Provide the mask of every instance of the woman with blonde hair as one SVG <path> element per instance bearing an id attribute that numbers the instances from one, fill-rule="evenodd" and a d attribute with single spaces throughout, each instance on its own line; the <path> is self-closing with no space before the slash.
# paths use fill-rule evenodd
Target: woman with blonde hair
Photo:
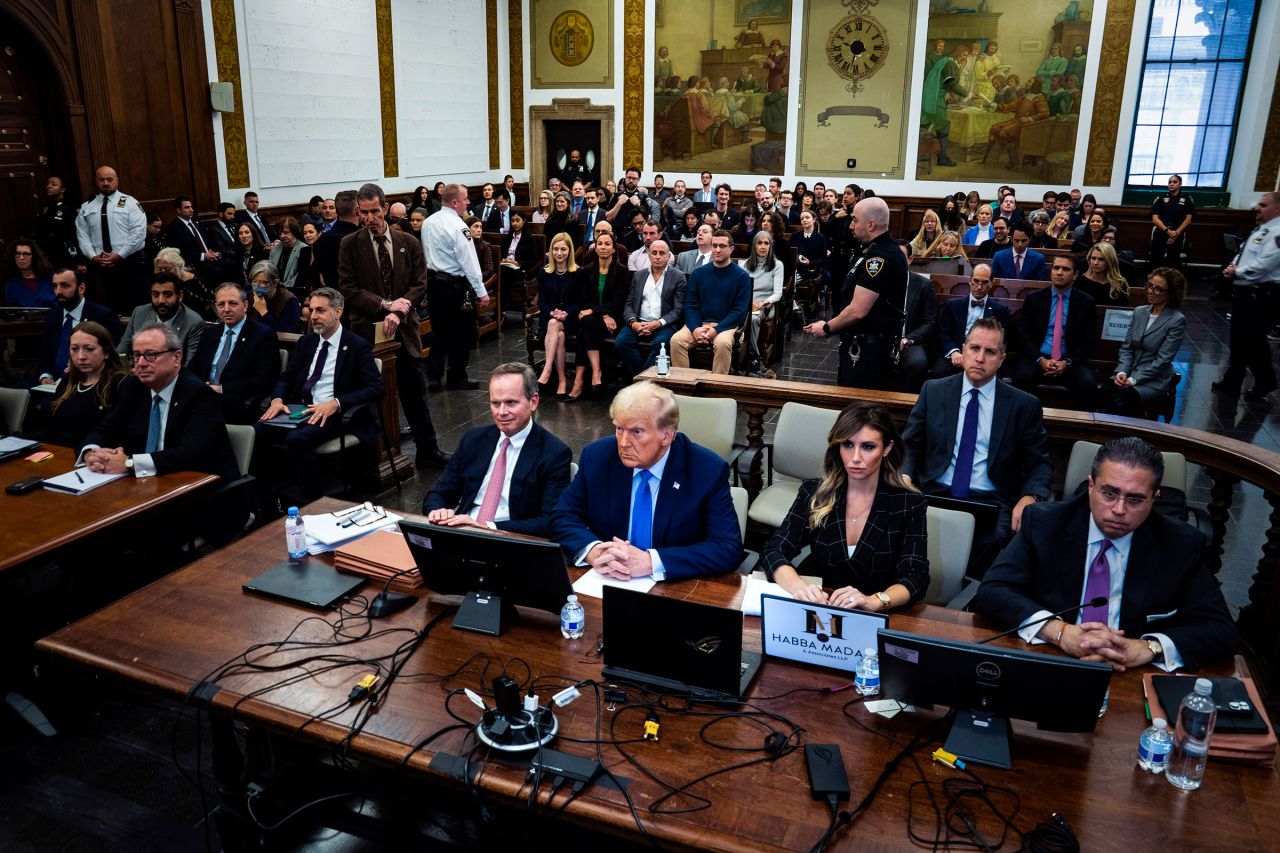
<path id="1" fill-rule="evenodd" d="M 969 261 L 964 251 L 961 236 L 955 231 L 948 230 L 940 233 L 937 237 L 920 256 L 926 258 L 960 258 Z"/>
<path id="2" fill-rule="evenodd" d="M 773 582 L 781 584 L 795 599 L 879 612 L 918 601 L 927 591 L 930 579 L 927 553 L 926 500 L 902 475 L 904 452 L 900 436 L 886 407 L 860 400 L 845 407 L 830 430 L 820 478 L 805 481 L 786 518 L 762 550 L 760 563 Z M 810 546 L 811 554 L 798 568 L 791 563 L 805 545 Z M 822 589 L 801 579 L 800 574 L 821 576 Z M 836 588 L 828 595 L 823 589 Z"/>
<path id="3" fill-rule="evenodd" d="M 908 250 L 911 257 L 922 256 L 930 245 L 936 240 L 943 230 L 940 218 L 934 210 L 926 209 L 924 213 L 921 226 L 917 234 L 908 244 Z"/>
<path id="4" fill-rule="evenodd" d="M 566 370 L 566 340 L 576 335 L 578 323 L 578 294 L 577 277 L 578 267 L 575 261 L 573 241 L 569 234 L 560 231 L 551 238 L 548 251 L 548 262 L 538 274 L 538 293 L 540 313 L 539 336 L 543 339 L 546 360 L 538 382 L 544 396 L 548 395 L 553 373 L 559 377 L 555 393 L 558 400 L 566 400 L 569 382 Z"/>
<path id="5" fill-rule="evenodd" d="M 1099 242 L 1092 247 L 1086 256 L 1086 269 L 1076 282 L 1076 286 L 1093 297 L 1097 305 L 1116 306 L 1128 306 L 1128 283 L 1120 270 L 1119 260 L 1114 247 L 1105 242 Z"/>
<path id="6" fill-rule="evenodd" d="M 1045 234 L 1058 242 L 1059 246 L 1063 240 L 1072 241 L 1071 214 L 1067 211 L 1061 211 L 1056 213 Z"/>

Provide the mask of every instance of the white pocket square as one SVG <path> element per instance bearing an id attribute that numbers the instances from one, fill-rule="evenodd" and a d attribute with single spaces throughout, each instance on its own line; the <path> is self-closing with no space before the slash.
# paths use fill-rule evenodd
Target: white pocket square
<path id="1" fill-rule="evenodd" d="M 1168 618 L 1174 616 L 1178 613 L 1178 609 L 1175 609 L 1165 613 L 1157 614 L 1151 614 L 1146 616 L 1146 621 L 1150 623 Z"/>

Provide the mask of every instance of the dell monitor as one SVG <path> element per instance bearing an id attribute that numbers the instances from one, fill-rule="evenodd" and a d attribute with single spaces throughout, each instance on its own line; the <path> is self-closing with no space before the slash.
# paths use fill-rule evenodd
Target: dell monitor
<path id="1" fill-rule="evenodd" d="M 454 627 L 495 636 L 500 635 L 503 617 L 514 618 L 516 604 L 558 614 L 572 589 L 562 549 L 557 543 L 524 536 L 483 531 L 477 529 L 403 520 L 400 527 L 427 588 L 440 595 L 463 595 L 464 599 L 453 621 Z"/>
<path id="2" fill-rule="evenodd" d="M 1035 722 L 1040 729 L 1067 732 L 1090 732 L 1095 729 L 1112 673 L 1112 665 L 882 629 L 878 631 L 881 695 L 904 703 L 949 706 L 956 714 L 944 749 L 968 761 L 1006 769 L 1010 767 L 1009 718 Z"/>

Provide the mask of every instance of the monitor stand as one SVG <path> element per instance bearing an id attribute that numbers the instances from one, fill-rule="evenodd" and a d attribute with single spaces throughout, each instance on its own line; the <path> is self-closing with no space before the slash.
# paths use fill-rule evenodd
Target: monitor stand
<path id="1" fill-rule="evenodd" d="M 500 596 L 482 590 L 467 592 L 452 623 L 454 628 L 485 634 L 491 636 L 500 636 L 502 627 L 503 603 Z"/>
<path id="2" fill-rule="evenodd" d="M 968 762 L 1006 769 L 1011 769 L 1009 737 L 1009 723 L 1006 718 L 984 711 L 957 711 L 943 749 Z"/>

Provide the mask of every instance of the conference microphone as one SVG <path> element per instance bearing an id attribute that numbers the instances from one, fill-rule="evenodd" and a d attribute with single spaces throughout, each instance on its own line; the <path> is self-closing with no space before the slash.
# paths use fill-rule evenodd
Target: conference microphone
<path id="1" fill-rule="evenodd" d="M 1014 634 L 1027 627 L 1040 624 L 1087 607 L 1102 607 L 1108 605 L 1108 597 L 1098 596 L 1090 600 L 1064 609 L 1037 620 L 1020 625 L 1003 632 L 999 633 L 980 641 L 979 644 L 984 644 L 1000 638 Z"/>
<path id="2" fill-rule="evenodd" d="M 419 599 L 412 594 L 390 591 L 391 582 L 401 576 L 415 571 L 418 567 L 416 565 L 411 568 L 398 571 L 388 577 L 381 591 L 371 601 L 367 610 L 367 615 L 371 620 L 391 615 L 410 606 Z"/>

